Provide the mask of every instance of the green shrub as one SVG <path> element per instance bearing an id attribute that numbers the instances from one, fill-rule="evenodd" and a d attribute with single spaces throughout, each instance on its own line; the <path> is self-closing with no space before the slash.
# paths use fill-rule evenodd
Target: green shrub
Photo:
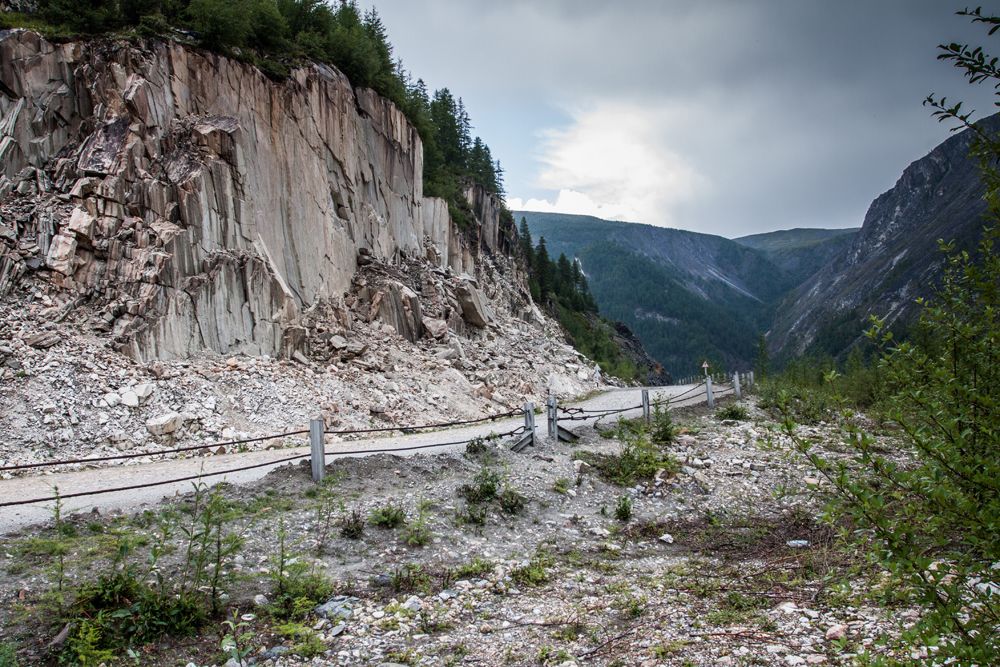
<path id="1" fill-rule="evenodd" d="M 372 524 L 378 527 L 390 529 L 403 525 L 406 521 L 406 513 L 402 506 L 397 503 L 389 502 L 384 505 L 376 508 L 371 512 L 369 520 Z"/>
<path id="2" fill-rule="evenodd" d="M 638 482 L 651 480 L 661 468 L 670 474 L 676 473 L 680 468 L 678 461 L 668 453 L 662 452 L 650 442 L 644 434 L 630 437 L 624 441 L 618 454 L 602 454 L 590 452 L 580 452 L 579 456 L 595 467 L 602 478 L 616 485 L 625 487 L 634 485 Z"/>
<path id="3" fill-rule="evenodd" d="M 421 501 L 418 505 L 418 514 L 416 519 L 405 527 L 403 535 L 403 541 L 410 546 L 424 546 L 430 542 L 432 537 L 428 522 L 428 514 L 430 507 L 430 503 L 426 501 Z"/>
<path id="4" fill-rule="evenodd" d="M 650 439 L 654 444 L 662 446 L 672 443 L 676 434 L 677 433 L 668 409 L 656 404 L 654 407 L 650 432 Z"/>
<path id="5" fill-rule="evenodd" d="M 0 642 L 0 667 L 19 667 L 19 663 L 17 656 L 16 648 L 13 644 L 6 642 Z"/>
<path id="6" fill-rule="evenodd" d="M 349 512 L 345 513 L 340 521 L 340 535 L 345 538 L 357 540 L 363 536 L 365 524 L 365 519 L 364 515 L 360 509 L 355 508 Z"/>
<path id="7" fill-rule="evenodd" d="M 810 451 L 809 442 L 796 438 L 792 420 L 786 421 L 786 431 L 839 493 L 839 509 L 875 540 L 873 552 L 892 577 L 894 591 L 925 610 L 919 621 L 904 631 L 903 642 L 935 648 L 930 657 L 936 664 L 988 664 L 1000 651 L 996 625 L 1000 615 L 1000 597 L 991 591 L 1000 559 L 1000 457 L 1000 282 L 999 227 L 985 229 L 977 263 L 968 253 L 954 253 L 951 246 L 943 246 L 951 255 L 942 285 L 933 299 L 922 301 L 918 336 L 912 341 L 898 343 L 877 319 L 868 335 L 883 349 L 878 369 L 888 388 L 887 409 L 902 431 L 910 461 L 890 460 L 874 437 L 849 424 L 847 442 L 853 450 L 853 465 L 830 461 Z M 993 154 L 1000 153 L 1000 141 Z"/>
<path id="8" fill-rule="evenodd" d="M 747 409 L 744 405 L 737 403 L 731 403 L 716 410 L 715 415 L 718 419 L 722 420 L 745 421 L 749 419 L 749 413 Z"/>
<path id="9" fill-rule="evenodd" d="M 547 582 L 550 577 L 549 570 L 553 564 L 551 557 L 545 552 L 540 550 L 535 555 L 527 564 L 513 569 L 510 575 L 512 579 L 520 585 L 531 586 L 536 586 Z"/>
<path id="10" fill-rule="evenodd" d="M 626 496 L 620 496 L 616 502 L 615 513 L 616 518 L 623 523 L 628 521 L 632 518 L 633 512 L 633 502 Z"/>
<path id="11" fill-rule="evenodd" d="M 527 502 L 527 498 L 512 488 L 506 486 L 497 499 L 502 511 L 507 514 L 513 515 L 521 512 L 524 508 Z"/>
<path id="12" fill-rule="evenodd" d="M 496 498 L 500 488 L 501 480 L 499 473 L 489 468 L 484 467 L 477 474 L 471 484 L 466 484 L 461 486 L 458 491 L 459 495 L 466 499 L 471 504 L 485 503 Z"/>

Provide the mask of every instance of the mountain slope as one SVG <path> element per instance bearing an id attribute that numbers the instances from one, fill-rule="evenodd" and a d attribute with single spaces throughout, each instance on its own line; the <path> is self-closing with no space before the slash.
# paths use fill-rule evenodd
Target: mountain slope
<path id="1" fill-rule="evenodd" d="M 562 253 L 580 260 L 602 314 L 624 322 L 634 331 L 650 353 L 674 375 L 693 372 L 706 356 L 730 367 L 746 365 L 752 357 L 756 331 L 763 331 L 771 318 L 771 305 L 793 286 L 788 276 L 760 252 L 721 237 L 647 225 L 609 221 L 587 216 L 515 211 L 515 218 L 524 217 L 534 238 L 544 237 L 551 257 Z"/>
<path id="2" fill-rule="evenodd" d="M 793 283 L 798 284 L 804 281 L 848 247 L 858 232 L 860 228 L 842 229 L 821 229 L 797 228 L 747 236 L 734 239 L 737 243 L 761 251 L 768 259 L 785 272 Z"/>
<path id="3" fill-rule="evenodd" d="M 905 328 L 915 316 L 915 298 L 929 295 L 940 277 L 944 259 L 938 248 L 938 239 L 955 240 L 958 248 L 971 248 L 980 237 L 986 207 L 977 162 L 968 156 L 973 134 L 967 130 L 948 139 L 924 157 L 908 166 L 894 187 L 877 198 L 869 208 L 862 227 L 851 243 L 791 294 L 779 308 L 768 339 L 770 348 L 784 358 L 807 353 L 840 355 L 860 340 L 869 314 L 884 317 L 897 328 Z M 983 120 L 981 126 L 990 133 L 1000 130 L 1000 114 Z"/>

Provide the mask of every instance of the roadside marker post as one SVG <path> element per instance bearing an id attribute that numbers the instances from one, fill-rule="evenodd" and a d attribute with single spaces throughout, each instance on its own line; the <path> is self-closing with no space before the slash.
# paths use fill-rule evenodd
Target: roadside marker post
<path id="1" fill-rule="evenodd" d="M 320 483 L 323 479 L 325 468 L 325 424 L 322 418 L 310 420 L 311 469 L 313 482 Z"/>
<path id="2" fill-rule="evenodd" d="M 710 376 L 706 376 L 706 394 L 708 407 L 711 409 L 714 409 L 714 397 L 712 387 L 712 380 Z"/>
<path id="3" fill-rule="evenodd" d="M 547 402 L 547 417 L 548 437 L 551 439 L 556 439 L 558 430 L 557 405 L 557 400 L 554 395 L 550 395 Z"/>
<path id="4" fill-rule="evenodd" d="M 742 395 L 741 391 L 740 376 L 740 372 L 735 372 L 733 376 L 734 381 L 734 385 L 735 395 L 737 399 L 741 399 Z"/>
<path id="5" fill-rule="evenodd" d="M 642 389 L 642 403 L 643 415 L 645 422 L 647 426 L 651 423 L 650 404 L 649 391 L 646 389 Z"/>

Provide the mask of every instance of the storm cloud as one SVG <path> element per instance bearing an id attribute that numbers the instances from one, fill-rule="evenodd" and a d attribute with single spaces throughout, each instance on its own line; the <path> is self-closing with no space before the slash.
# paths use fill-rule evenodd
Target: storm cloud
<path id="1" fill-rule="evenodd" d="M 870 201 L 892 185 L 904 168 L 949 136 L 949 126 L 938 123 L 921 103 L 929 92 L 963 100 L 982 115 L 994 112 L 992 89 L 968 86 L 954 67 L 936 59 L 938 43 L 955 41 L 987 44 L 985 31 L 953 13 L 962 6 L 933 0 L 812 2 L 786 0 L 689 2 L 628 1 L 615 3 L 571 0 L 496 3 L 477 0 L 379 1 L 375 3 L 405 66 L 432 88 L 446 86 L 465 100 L 475 127 L 504 165 L 508 203 L 514 208 L 582 213 L 732 236 L 784 228 L 859 226 Z"/>

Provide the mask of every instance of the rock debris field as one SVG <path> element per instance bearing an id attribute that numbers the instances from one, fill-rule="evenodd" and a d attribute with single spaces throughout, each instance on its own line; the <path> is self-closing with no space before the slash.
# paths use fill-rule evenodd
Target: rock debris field
<path id="1" fill-rule="evenodd" d="M 747 420 L 726 422 L 704 406 L 674 410 L 674 441 L 657 449 L 658 463 L 631 477 L 620 463 L 649 437 L 639 426 L 604 418 L 597 426 L 578 426 L 579 441 L 569 444 L 545 440 L 517 455 L 500 442 L 476 442 L 464 452 L 340 459 L 328 466 L 324 484 L 313 484 L 307 464 L 280 468 L 251 486 L 220 486 L 218 501 L 226 510 L 223 534 L 238 536 L 240 547 L 221 561 L 219 600 L 229 611 L 209 619 L 194 636 L 165 638 L 135 648 L 137 664 L 237 666 L 237 660 L 221 650 L 226 618 L 239 625 L 244 665 L 851 665 L 861 652 L 884 652 L 879 640 L 899 635 L 899 624 L 916 619 L 916 609 L 887 608 L 875 599 L 879 579 L 835 546 L 835 530 L 819 521 L 827 485 L 799 456 L 773 420 L 749 398 Z M 207 497 L 193 493 L 136 514 L 95 512 L 70 518 L 58 536 L 51 525 L 10 537 L 0 552 L 0 639 L 17 645 L 26 664 L 51 663 L 67 638 L 43 616 L 56 577 L 52 541 L 66 544 L 66 586 L 71 589 L 107 571 L 125 534 L 134 551 L 117 564 L 171 580 L 182 570 L 183 528 L 196 522 Z M 799 427 L 799 434 L 836 459 L 842 452 L 837 428 L 822 424 Z M 291 610 L 281 608 L 284 592 L 295 586 L 303 594 Z M 142 569 L 155 549 L 162 553 L 154 573 Z"/>

